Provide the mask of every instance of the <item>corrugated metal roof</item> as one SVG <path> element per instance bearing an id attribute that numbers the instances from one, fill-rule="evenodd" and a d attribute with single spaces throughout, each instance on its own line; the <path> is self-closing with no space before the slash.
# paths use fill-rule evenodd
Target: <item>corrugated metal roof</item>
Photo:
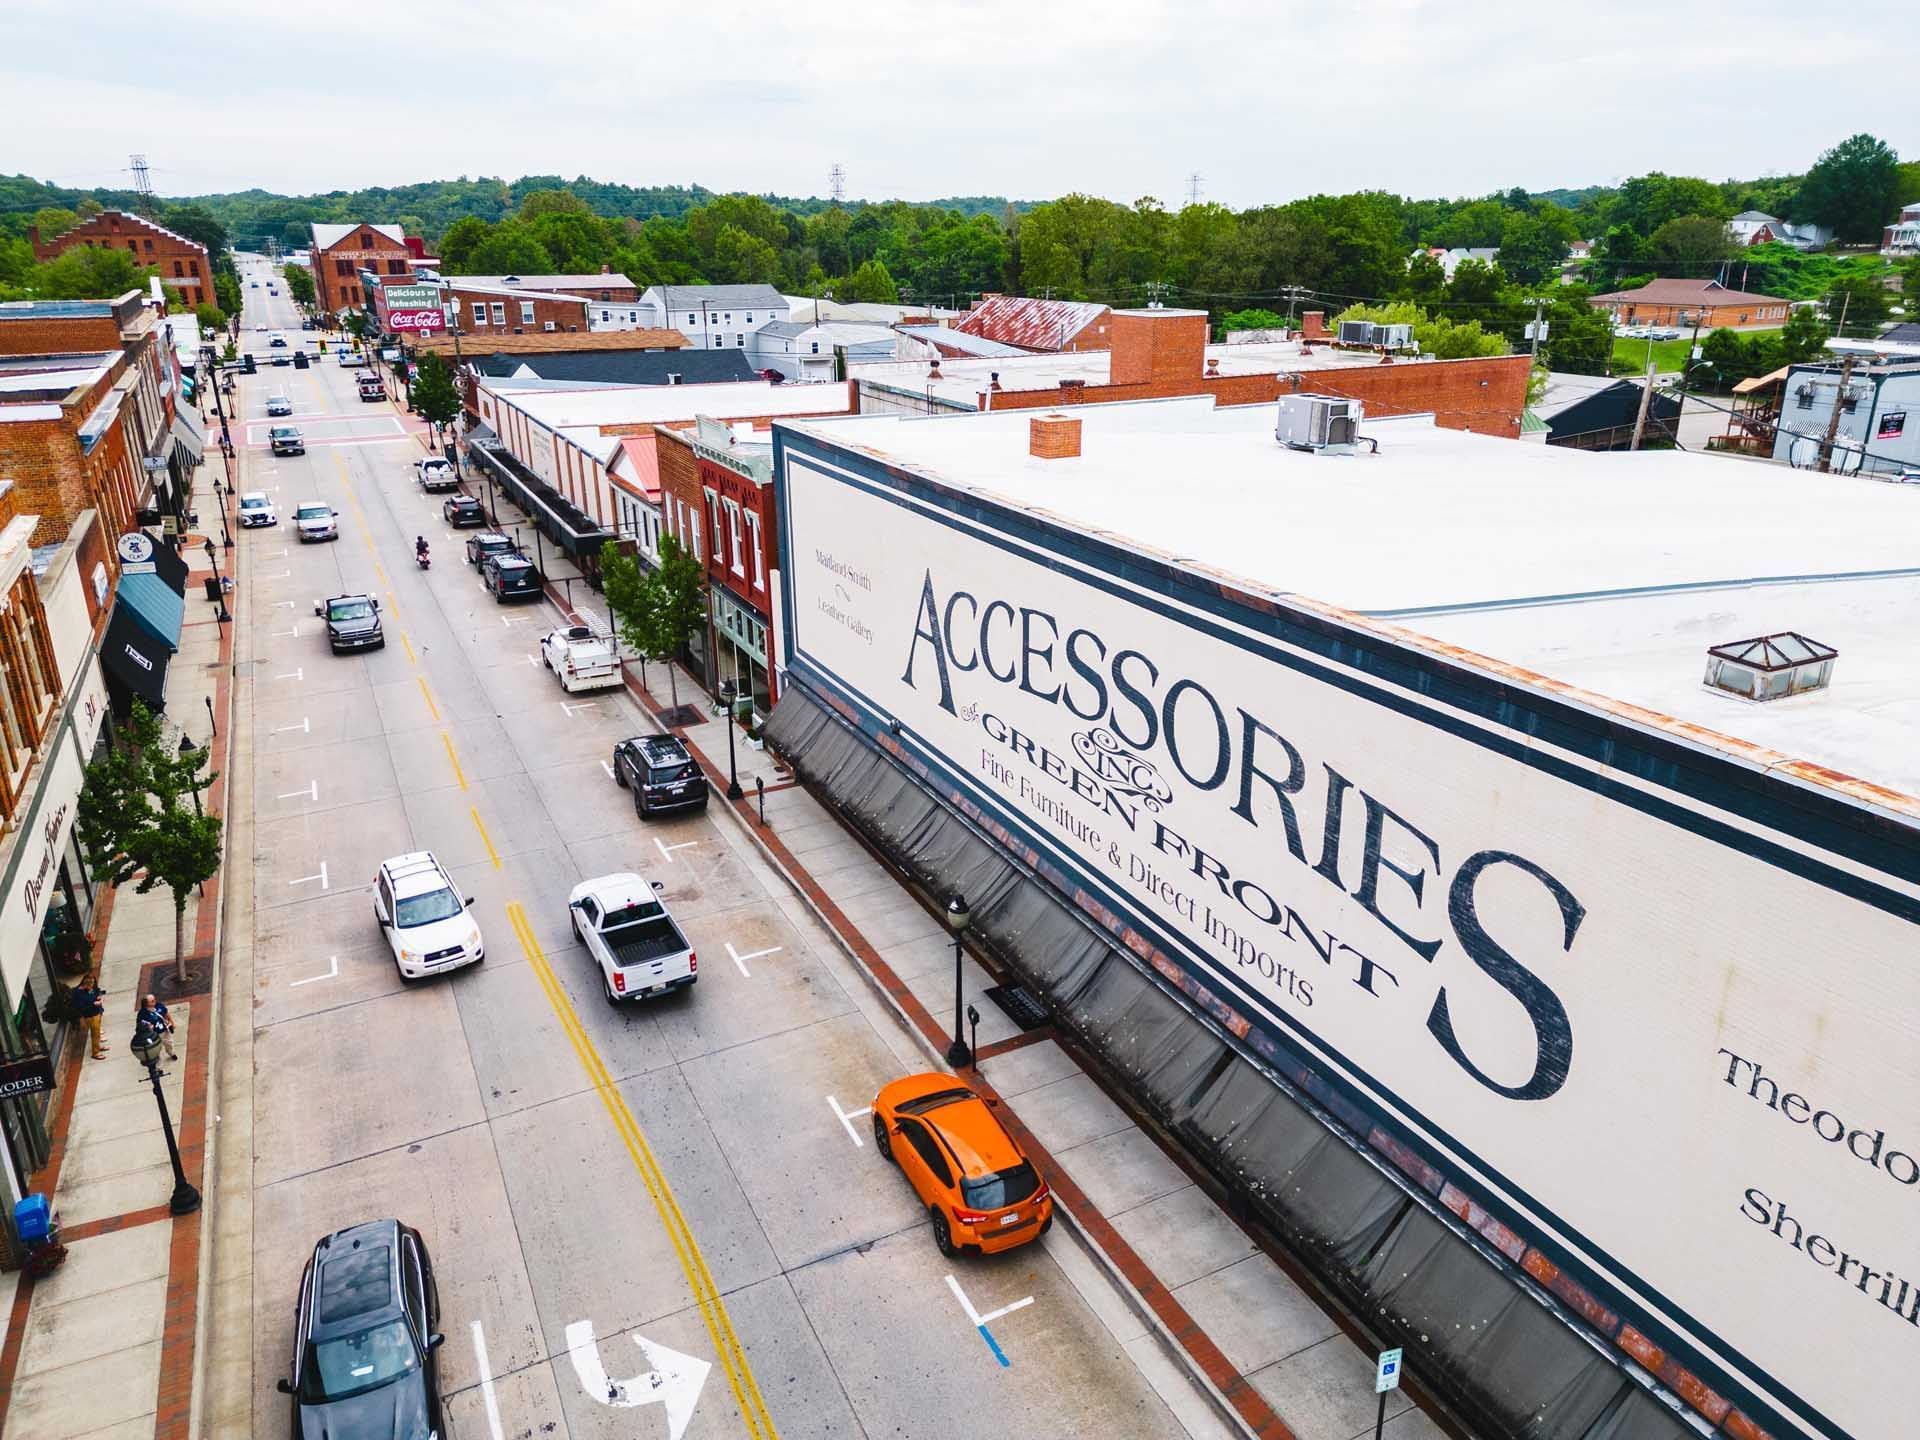
<path id="1" fill-rule="evenodd" d="M 1085 329 L 1109 313 L 1109 307 L 1092 303 L 998 295 L 985 297 L 955 323 L 953 329 L 1029 350 L 1052 351 L 1063 349 Z"/>
<path id="2" fill-rule="evenodd" d="M 1016 346 L 953 328 L 925 325 L 902 325 L 894 328 L 901 334 L 934 348 L 944 358 L 966 357 L 994 359 L 1013 358 L 1031 353 Z"/>
<path id="3" fill-rule="evenodd" d="M 610 472 L 615 477 L 630 484 L 647 500 L 657 505 L 660 500 L 660 483 L 655 438 L 650 434 L 618 437 L 624 459 L 616 461 Z"/>
<path id="4" fill-rule="evenodd" d="M 716 304 L 766 310 L 778 314 L 788 310 L 786 299 L 773 286 L 762 284 L 739 284 L 732 285 L 660 286 L 651 289 L 663 297 L 668 310 L 698 309 L 704 301 L 709 308 Z"/>

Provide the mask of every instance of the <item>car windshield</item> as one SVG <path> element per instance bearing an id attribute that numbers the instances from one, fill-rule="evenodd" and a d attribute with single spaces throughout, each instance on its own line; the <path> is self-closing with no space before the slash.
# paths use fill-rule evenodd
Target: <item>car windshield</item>
<path id="1" fill-rule="evenodd" d="M 330 518 L 332 512 L 326 505 L 300 505 L 296 512 L 296 519 L 323 519 Z"/>
<path id="2" fill-rule="evenodd" d="M 367 618 L 373 613 L 371 602 L 365 598 L 329 601 L 327 615 L 328 620 L 341 620 Z"/>
<path id="3" fill-rule="evenodd" d="M 242 509 L 262 509 L 267 507 L 268 502 L 264 495 L 244 495 L 240 501 Z"/>
<path id="4" fill-rule="evenodd" d="M 381 1387 L 414 1372 L 420 1361 L 405 1321 L 396 1317 L 347 1336 L 309 1344 L 302 1376 L 302 1399 L 312 1404 L 338 1401 Z"/>
<path id="5" fill-rule="evenodd" d="M 961 1186 L 963 1198 L 968 1205 L 981 1210 L 993 1210 L 1017 1204 L 1031 1197 L 1040 1187 L 1039 1178 L 1030 1163 L 1024 1161 L 1000 1173 L 973 1179 L 962 1179 Z"/>
<path id="6" fill-rule="evenodd" d="M 398 898 L 396 906 L 396 924 L 403 929 L 452 918 L 460 914 L 464 908 L 460 897 L 451 889 L 444 888 L 414 896 Z"/>
<path id="7" fill-rule="evenodd" d="M 603 931 L 611 931 L 630 925 L 638 924 L 657 919 L 663 914 L 663 907 L 656 901 L 645 901 L 608 911 L 604 916 L 601 927 Z"/>

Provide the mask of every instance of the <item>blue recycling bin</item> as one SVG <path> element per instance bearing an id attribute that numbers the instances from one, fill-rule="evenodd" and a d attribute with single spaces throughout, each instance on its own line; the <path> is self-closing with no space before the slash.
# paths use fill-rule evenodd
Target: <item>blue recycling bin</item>
<path id="1" fill-rule="evenodd" d="M 42 1240 L 48 1236 L 50 1227 L 50 1208 L 46 1196 L 37 1194 L 29 1194 L 14 1205 L 14 1221 L 17 1234 L 22 1241 L 30 1242 Z"/>

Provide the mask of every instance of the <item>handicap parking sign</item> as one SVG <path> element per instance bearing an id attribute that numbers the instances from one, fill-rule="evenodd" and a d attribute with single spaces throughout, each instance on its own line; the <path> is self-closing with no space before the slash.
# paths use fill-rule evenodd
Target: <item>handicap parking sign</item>
<path id="1" fill-rule="evenodd" d="M 1402 1349 L 1396 1348 L 1382 1352 L 1378 1357 L 1376 1373 L 1376 1393 L 1384 1393 L 1399 1387 L 1401 1376 Z"/>

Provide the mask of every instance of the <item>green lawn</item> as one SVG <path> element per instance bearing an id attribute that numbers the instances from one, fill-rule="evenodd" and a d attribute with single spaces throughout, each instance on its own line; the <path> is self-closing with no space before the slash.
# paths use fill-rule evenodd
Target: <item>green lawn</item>
<path id="1" fill-rule="evenodd" d="M 1614 375 L 1635 376 L 1643 374 L 1646 366 L 1648 343 L 1645 339 L 1615 336 L 1611 369 Z M 1652 341 L 1655 368 L 1657 372 L 1678 372 L 1690 354 L 1692 339 L 1690 332 L 1679 339 Z M 1700 337 L 1703 341 L 1707 332 L 1703 330 Z"/>

